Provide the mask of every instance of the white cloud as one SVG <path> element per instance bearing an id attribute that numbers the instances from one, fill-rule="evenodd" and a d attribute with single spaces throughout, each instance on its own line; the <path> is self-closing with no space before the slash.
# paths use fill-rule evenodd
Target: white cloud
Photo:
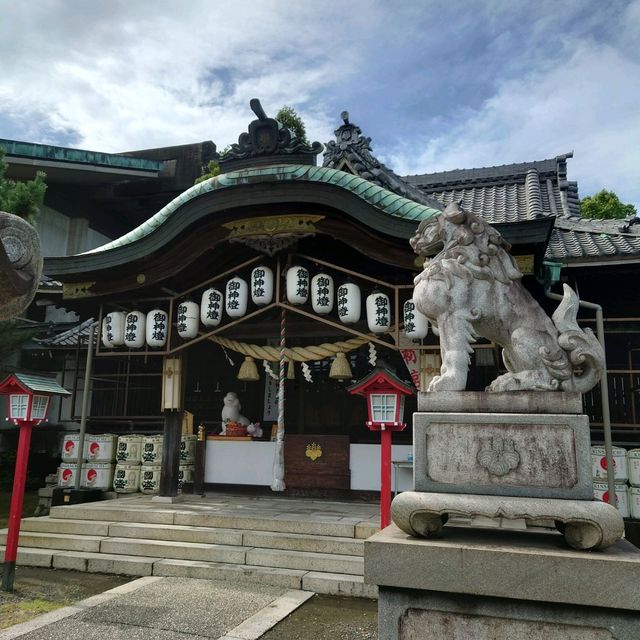
<path id="1" fill-rule="evenodd" d="M 614 189 L 623 201 L 640 203 L 640 63 L 611 46 L 583 42 L 570 43 L 572 51 L 566 60 L 552 68 L 532 72 L 519 79 L 504 82 L 495 94 L 478 109 L 465 114 L 462 122 L 444 133 L 430 137 L 419 147 L 399 146 L 388 155 L 389 162 L 399 173 L 423 173 L 459 168 L 468 168 L 546 158 L 573 150 L 575 154 L 569 165 L 570 179 L 577 179 L 583 196 L 603 188 Z"/>
<path id="2" fill-rule="evenodd" d="M 213 139 L 221 145 L 234 141 L 252 117 L 247 105 L 251 97 L 260 97 L 269 114 L 284 104 L 303 105 L 330 83 L 349 76 L 357 62 L 347 46 L 339 52 L 327 47 L 322 27 L 334 21 L 340 6 L 337 1 L 314 5 L 285 4 L 277 2 L 156 3 L 130 2 L 97 3 L 41 1 L 36 11 L 23 3 L 13 3 L 0 31 L 0 56 L 20 61 L 14 66 L 5 65 L 0 83 L 0 101 L 3 113 L 12 121 L 21 123 L 24 131 L 35 135 L 45 122 L 51 133 L 73 130 L 77 132 L 76 146 L 111 152 Z M 329 131 L 326 119 L 317 113 L 308 121 L 311 135 L 320 127 L 325 138 Z M 348 26 L 338 22 L 331 27 L 346 34 Z"/>

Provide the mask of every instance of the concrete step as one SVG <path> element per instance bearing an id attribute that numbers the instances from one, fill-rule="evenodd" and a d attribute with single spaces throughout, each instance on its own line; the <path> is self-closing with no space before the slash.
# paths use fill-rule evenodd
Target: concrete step
<path id="1" fill-rule="evenodd" d="M 52 507 L 49 514 L 51 518 L 61 519 L 94 520 L 116 522 L 131 522 L 165 524 L 173 524 L 175 511 L 158 509 L 143 509 L 137 508 L 133 505 L 123 505 L 124 500 L 104 501 L 105 507 L 96 507 L 94 503 L 89 503 L 73 505 L 63 505 Z"/>
<path id="2" fill-rule="evenodd" d="M 237 529 L 215 529 L 203 527 L 172 525 L 163 525 L 147 523 L 111 523 L 108 529 L 109 536 L 125 538 L 133 538 L 151 540 L 160 540 L 195 543 L 232 545 L 243 546 L 243 532 Z"/>
<path id="3" fill-rule="evenodd" d="M 357 556 L 362 557 L 364 552 L 364 541 L 352 538 L 302 534 L 246 531 L 243 536 L 243 546 L 262 548 L 313 552 L 318 553 Z"/>
<path id="4" fill-rule="evenodd" d="M 112 538 L 103 538 L 99 549 L 101 553 L 124 555 L 132 555 L 145 557 L 168 558 L 183 560 L 199 560 L 213 562 L 223 562 L 233 564 L 245 564 L 247 549 L 241 546 L 194 543 L 188 543 L 160 540 L 144 540 L 128 538 Z"/>
<path id="5" fill-rule="evenodd" d="M 106 538 L 98 536 L 81 535 L 83 536 L 65 534 L 22 531 L 19 537 L 19 546 L 24 547 L 46 549 L 98 552 L 100 551 L 100 543 Z M 6 544 L 7 532 L 7 528 L 0 530 L 0 544 Z"/>
<path id="6" fill-rule="evenodd" d="M 377 585 L 366 584 L 362 576 L 347 575 L 339 573 L 307 572 L 303 577 L 301 589 L 331 595 L 337 595 L 377 599 L 378 595 Z"/>
<path id="7" fill-rule="evenodd" d="M 18 547 L 17 558 L 17 564 L 21 566 L 43 567 L 47 568 L 52 566 L 53 551 L 49 549 L 43 549 Z M 4 559 L 6 548 L 4 545 L 0 545 L 0 556 Z"/>
<path id="8" fill-rule="evenodd" d="M 53 568 L 90 572 L 137 576 L 148 576 L 152 575 L 154 563 L 158 561 L 158 558 L 101 553 L 65 551 L 61 551 L 53 553 L 52 564 Z"/>
<path id="9" fill-rule="evenodd" d="M 68 534 L 85 535 L 105 536 L 109 535 L 109 525 L 112 523 L 105 521 L 90 521 L 74 519 L 59 519 L 48 516 L 21 519 L 21 531 Z"/>
<path id="10" fill-rule="evenodd" d="M 215 528 L 241 529 L 247 531 L 268 531 L 282 533 L 290 533 L 355 538 L 355 524 L 350 522 L 325 521 L 321 516 L 309 516 L 303 519 L 278 515 L 271 518 L 244 516 L 239 516 L 234 514 L 182 512 L 176 511 L 174 524 L 181 525 L 201 526 Z"/>
<path id="11" fill-rule="evenodd" d="M 308 571 L 335 572 L 362 576 L 364 571 L 364 557 L 316 553 L 310 552 L 255 548 L 246 550 L 246 564 L 250 565 L 263 566 L 278 568 L 299 569 Z"/>
<path id="12" fill-rule="evenodd" d="M 323 517 L 310 515 L 305 518 L 296 517 L 278 514 L 271 517 L 264 517 L 223 513 L 206 513 L 190 510 L 181 510 L 177 507 L 171 509 L 141 508 L 134 503 L 127 504 L 125 500 L 52 507 L 50 517 L 56 519 L 88 520 L 92 521 L 189 526 L 216 529 L 238 529 L 246 531 L 263 531 L 352 538 L 365 538 L 375 532 L 376 528 L 372 523 L 347 518 L 343 521 L 327 520 Z"/>
<path id="13" fill-rule="evenodd" d="M 308 572 L 301 570 L 245 565 L 166 559 L 161 559 L 154 564 L 154 575 L 161 576 L 194 578 L 222 580 L 230 580 L 245 583 L 262 583 L 292 589 L 301 589 L 303 576 Z"/>

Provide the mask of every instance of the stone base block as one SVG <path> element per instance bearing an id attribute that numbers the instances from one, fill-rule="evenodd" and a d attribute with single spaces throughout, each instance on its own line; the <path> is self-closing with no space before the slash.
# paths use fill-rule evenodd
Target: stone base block
<path id="1" fill-rule="evenodd" d="M 561 607 L 551 604 L 539 604 L 467 595 L 463 596 L 432 592 L 413 592 L 408 590 L 380 588 L 378 598 L 379 640 L 551 640 L 635 640 L 640 637 L 640 615 L 633 612 L 608 610 L 590 607 Z"/>
<path id="2" fill-rule="evenodd" d="M 397 496 L 392 503 L 392 518 L 394 523 L 406 533 L 413 536 L 431 538 L 440 537 L 449 516 L 504 518 L 511 520 L 523 520 L 531 525 L 542 524 L 552 520 L 571 548 L 584 550 L 605 548 L 612 545 L 624 535 L 624 521 L 618 510 L 605 502 L 493 496 L 463 495 L 442 493 L 404 492 Z"/>
<path id="3" fill-rule="evenodd" d="M 640 637 L 640 591 L 637 586 L 640 569 L 640 551 L 628 542 L 620 541 L 605 551 L 590 552 L 566 550 L 556 534 L 526 534 L 493 530 L 472 530 L 453 527 L 447 540 L 414 539 L 392 525 L 365 541 L 365 582 L 379 588 L 379 640 L 550 640 L 635 640 Z"/>

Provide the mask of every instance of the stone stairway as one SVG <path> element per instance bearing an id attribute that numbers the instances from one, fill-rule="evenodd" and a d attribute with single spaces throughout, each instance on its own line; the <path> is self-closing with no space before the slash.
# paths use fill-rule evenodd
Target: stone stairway
<path id="1" fill-rule="evenodd" d="M 146 495 L 94 503 L 53 507 L 49 516 L 23 519 L 17 564 L 139 576 L 163 576 L 226 579 L 260 582 L 296 589 L 304 589 L 322 593 L 369 597 L 376 597 L 375 587 L 363 583 L 364 539 L 377 530 L 377 505 L 267 498 L 217 497 L 174 504 L 154 504 Z M 0 545 L 6 542 L 6 530 L 0 530 Z"/>

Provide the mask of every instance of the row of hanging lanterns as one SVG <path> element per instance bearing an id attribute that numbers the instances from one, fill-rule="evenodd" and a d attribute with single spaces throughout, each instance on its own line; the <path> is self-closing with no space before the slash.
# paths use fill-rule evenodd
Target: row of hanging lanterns
<path id="1" fill-rule="evenodd" d="M 246 314 L 249 296 L 256 306 L 265 306 L 271 303 L 274 297 L 274 275 L 272 269 L 261 265 L 252 270 L 249 283 L 237 275 L 227 281 L 224 292 L 212 286 L 203 292 L 200 304 L 191 300 L 181 301 L 177 308 L 177 331 L 181 338 L 188 340 L 197 337 L 200 323 L 209 328 L 217 327 L 222 321 L 223 311 L 231 318 L 240 318 Z M 330 314 L 334 308 L 334 298 L 337 303 L 337 314 L 342 323 L 349 325 L 360 321 L 362 309 L 360 286 L 348 280 L 336 287 L 332 276 L 326 273 L 319 273 L 310 279 L 308 269 L 297 264 L 286 271 L 286 298 L 289 304 L 300 306 L 308 303 L 310 296 L 313 311 L 320 315 Z M 103 319 L 102 338 L 104 346 L 110 348 L 124 346 L 131 348 L 142 348 L 145 343 L 152 348 L 165 347 L 168 333 L 168 313 L 160 308 L 146 313 L 136 310 L 129 312 L 112 311 Z M 375 290 L 366 298 L 365 309 L 368 328 L 372 333 L 381 334 L 388 332 L 391 327 L 391 304 L 388 294 Z M 403 310 L 405 333 L 410 340 L 419 340 L 426 337 L 428 330 L 428 319 L 417 310 L 414 301 L 410 299 L 404 303 Z"/>

